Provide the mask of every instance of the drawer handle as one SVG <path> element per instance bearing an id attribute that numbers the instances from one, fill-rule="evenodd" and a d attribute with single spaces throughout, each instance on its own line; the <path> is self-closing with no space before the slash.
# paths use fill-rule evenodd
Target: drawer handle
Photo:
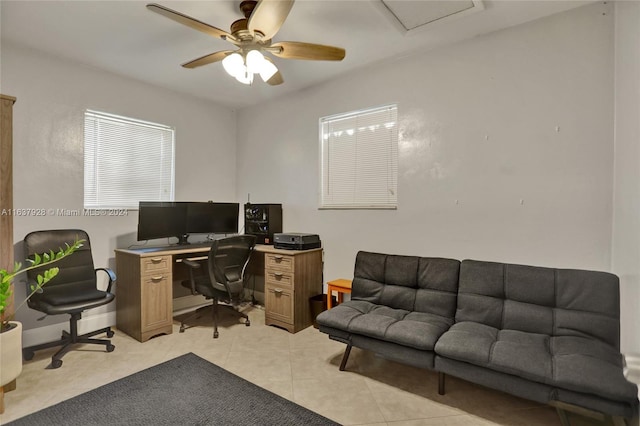
<path id="1" fill-rule="evenodd" d="M 278 294 L 279 295 L 283 293 L 283 290 L 279 288 L 275 288 L 277 289 L 274 289 L 274 293 Z"/>
<path id="2" fill-rule="evenodd" d="M 275 277 L 279 279 L 280 278 L 282 278 L 283 274 L 284 273 L 279 272 L 275 272 L 274 275 Z"/>
<path id="3" fill-rule="evenodd" d="M 155 282 L 156 282 L 160 281 L 164 279 L 164 276 L 160 275 L 161 276 L 157 276 L 151 277 L 151 280 Z"/>
<path id="4" fill-rule="evenodd" d="M 276 261 L 281 261 L 283 258 L 283 256 L 281 255 L 275 255 L 274 258 Z"/>
<path id="5" fill-rule="evenodd" d="M 151 261 L 154 263 L 158 263 L 162 261 L 164 259 L 161 257 L 154 257 L 156 258 L 151 258 Z"/>

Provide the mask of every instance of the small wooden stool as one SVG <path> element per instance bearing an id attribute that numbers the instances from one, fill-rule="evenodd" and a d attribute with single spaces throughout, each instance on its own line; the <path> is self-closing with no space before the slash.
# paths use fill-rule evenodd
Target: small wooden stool
<path id="1" fill-rule="evenodd" d="M 327 282 L 327 309 L 332 309 L 332 292 L 335 291 L 337 292 L 337 297 L 338 303 L 343 303 L 343 294 L 352 292 L 352 281 L 345 279 L 337 279 L 332 281 Z"/>

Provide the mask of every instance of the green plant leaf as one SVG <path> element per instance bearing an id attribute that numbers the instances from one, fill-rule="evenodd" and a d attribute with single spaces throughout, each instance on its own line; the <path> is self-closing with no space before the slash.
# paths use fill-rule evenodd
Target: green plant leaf
<path id="1" fill-rule="evenodd" d="M 44 269 L 44 267 L 53 263 L 73 253 L 80 248 L 85 240 L 76 239 L 72 245 L 65 243 L 66 250 L 61 247 L 57 252 L 53 250 L 40 254 L 34 254 L 32 259 L 26 259 L 29 265 L 23 269 L 21 262 L 15 262 L 13 271 L 10 272 L 4 269 L 0 269 L 0 314 L 5 310 L 12 292 L 12 280 L 19 274 L 38 268 Z M 1 329 L 5 329 L 8 323 L 13 317 L 16 311 L 22 307 L 35 293 L 43 293 L 42 287 L 59 273 L 59 267 L 52 267 L 37 275 L 36 278 L 37 283 L 28 284 L 31 291 L 27 296 L 10 315 L 2 318 Z"/>

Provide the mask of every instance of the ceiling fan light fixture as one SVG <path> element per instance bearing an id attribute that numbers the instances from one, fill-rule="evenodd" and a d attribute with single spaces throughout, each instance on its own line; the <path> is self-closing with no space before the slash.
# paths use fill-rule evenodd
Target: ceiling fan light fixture
<path id="1" fill-rule="evenodd" d="M 262 68 L 265 61 L 264 57 L 260 51 L 256 50 L 250 50 L 246 56 L 246 64 L 248 72 L 253 73 L 251 74 L 256 74 L 260 73 Z"/>
<path id="2" fill-rule="evenodd" d="M 222 64 L 226 72 L 230 75 L 234 77 L 240 76 L 246 72 L 246 68 L 244 65 L 244 59 L 240 54 L 236 53 L 232 53 L 226 57 L 222 60 Z"/>
<path id="3" fill-rule="evenodd" d="M 272 78 L 276 73 L 278 70 L 276 66 L 271 62 L 265 59 L 263 62 L 259 73 L 263 81 L 266 82 Z"/>
<path id="4" fill-rule="evenodd" d="M 246 71 L 246 67 L 243 66 L 244 70 L 239 73 L 235 76 L 236 80 L 242 84 L 251 85 L 253 81 L 253 74 L 249 72 Z"/>

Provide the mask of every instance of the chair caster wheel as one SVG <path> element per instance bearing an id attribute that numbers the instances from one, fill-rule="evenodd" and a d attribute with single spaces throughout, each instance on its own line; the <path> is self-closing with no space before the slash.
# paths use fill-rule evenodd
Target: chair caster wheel
<path id="1" fill-rule="evenodd" d="M 33 359 L 34 355 L 34 351 L 31 351 L 23 350 L 23 358 L 28 361 Z"/>
<path id="2" fill-rule="evenodd" d="M 52 359 L 51 366 L 52 369 L 56 369 L 62 366 L 63 362 L 62 360 L 58 359 Z"/>
<path id="3" fill-rule="evenodd" d="M 106 351 L 109 352 L 113 352 L 115 348 L 116 347 L 112 344 L 110 344 L 106 346 Z"/>
<path id="4" fill-rule="evenodd" d="M 245 326 L 248 327 L 250 326 L 250 321 L 248 320 L 246 321 L 245 322 Z"/>
<path id="5" fill-rule="evenodd" d="M 214 339 L 219 337 L 219 334 L 216 330 L 213 335 L 213 337 Z"/>
<path id="6" fill-rule="evenodd" d="M 184 332 L 186 328 L 184 326 L 180 326 L 179 332 L 181 333 L 185 333 Z"/>
<path id="7" fill-rule="evenodd" d="M 115 334 L 114 331 L 110 330 L 108 330 L 106 334 L 107 338 L 112 338 L 114 335 Z"/>

